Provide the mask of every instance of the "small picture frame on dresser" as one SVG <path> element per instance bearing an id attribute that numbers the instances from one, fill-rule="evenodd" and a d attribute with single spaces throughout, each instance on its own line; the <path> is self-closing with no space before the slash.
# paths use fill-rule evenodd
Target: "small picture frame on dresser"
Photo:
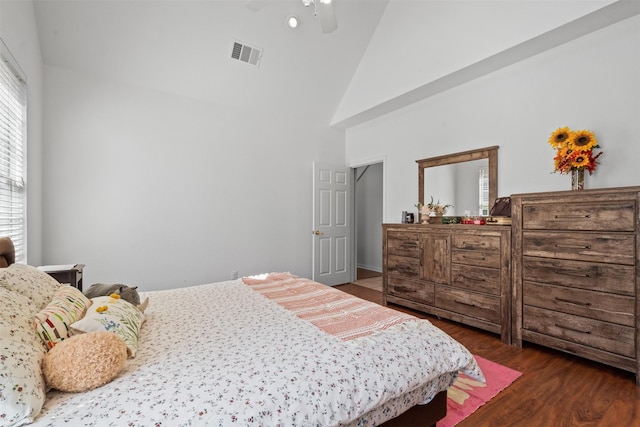
<path id="1" fill-rule="evenodd" d="M 40 270 L 48 274 L 60 283 L 69 284 L 75 287 L 82 292 L 83 276 L 83 272 L 84 264 L 66 264 L 64 265 L 48 265 L 36 267 Z"/>

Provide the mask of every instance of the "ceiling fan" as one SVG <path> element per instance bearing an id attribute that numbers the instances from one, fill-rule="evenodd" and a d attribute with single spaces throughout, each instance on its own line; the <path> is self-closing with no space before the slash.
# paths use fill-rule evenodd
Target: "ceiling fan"
<path id="1" fill-rule="evenodd" d="M 302 0 L 302 2 L 305 7 L 314 6 L 314 14 L 318 19 L 323 33 L 331 33 L 337 29 L 337 21 L 333 7 L 332 0 Z M 247 0 L 246 7 L 254 11 L 258 11 L 265 7 L 270 0 Z"/>

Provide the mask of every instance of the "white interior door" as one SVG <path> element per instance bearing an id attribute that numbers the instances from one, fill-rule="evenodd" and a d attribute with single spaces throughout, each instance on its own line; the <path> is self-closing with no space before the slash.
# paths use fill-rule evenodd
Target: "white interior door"
<path id="1" fill-rule="evenodd" d="M 352 233 L 351 228 L 351 169 L 343 166 L 328 165 L 314 162 L 313 195 L 313 280 L 332 286 L 349 282 L 351 278 Z"/>

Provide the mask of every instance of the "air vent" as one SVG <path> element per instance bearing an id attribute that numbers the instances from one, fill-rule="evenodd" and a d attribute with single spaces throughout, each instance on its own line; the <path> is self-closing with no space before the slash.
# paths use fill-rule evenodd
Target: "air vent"
<path id="1" fill-rule="evenodd" d="M 251 47 L 238 41 L 234 41 L 231 56 L 231 58 L 250 64 L 255 66 L 259 66 L 262 54 L 262 50 L 254 47 Z"/>

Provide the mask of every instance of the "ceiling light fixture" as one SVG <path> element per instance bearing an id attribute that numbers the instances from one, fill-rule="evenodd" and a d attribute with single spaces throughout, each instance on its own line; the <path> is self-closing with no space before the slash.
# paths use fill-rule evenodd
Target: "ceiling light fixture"
<path id="1" fill-rule="evenodd" d="M 293 29 L 297 28 L 299 24 L 299 21 L 297 17 L 292 15 L 292 16 L 287 17 L 286 24 L 288 28 Z"/>

